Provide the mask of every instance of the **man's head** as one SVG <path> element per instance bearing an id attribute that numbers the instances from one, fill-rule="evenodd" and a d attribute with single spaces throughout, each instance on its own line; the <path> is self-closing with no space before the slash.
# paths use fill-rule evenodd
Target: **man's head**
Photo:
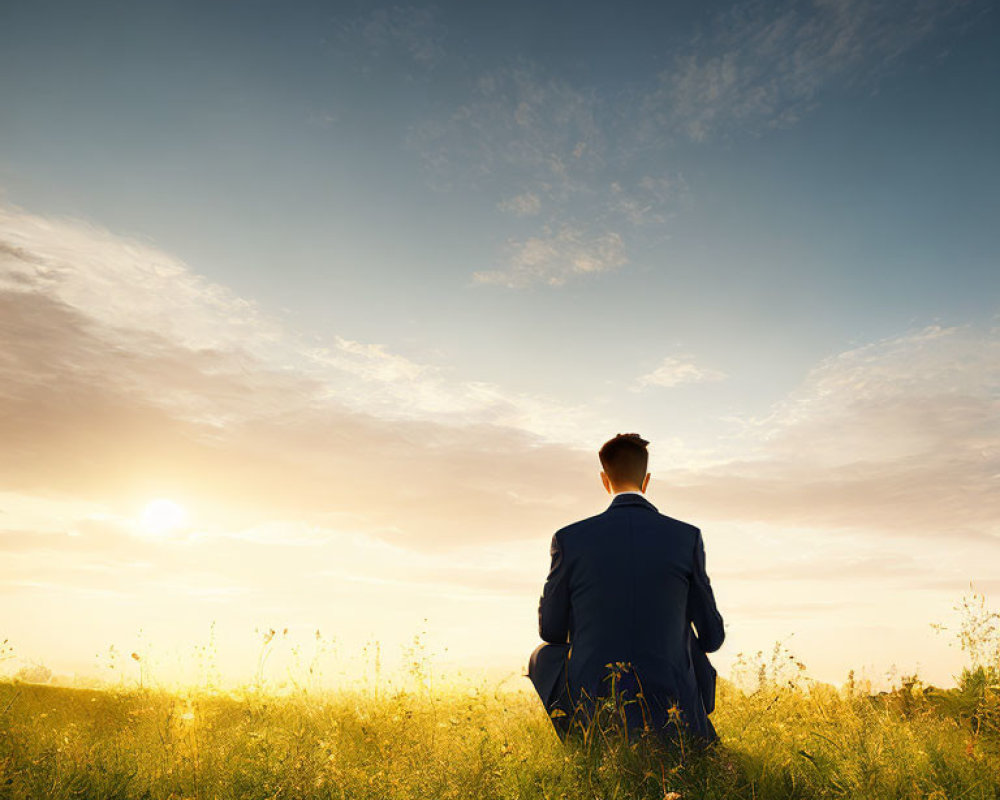
<path id="1" fill-rule="evenodd" d="M 603 469 L 601 473 L 602 482 L 609 493 L 631 490 L 645 492 L 650 476 L 647 471 L 648 459 L 647 445 L 650 443 L 635 433 L 617 434 L 602 446 L 599 452 L 599 456 Z"/>

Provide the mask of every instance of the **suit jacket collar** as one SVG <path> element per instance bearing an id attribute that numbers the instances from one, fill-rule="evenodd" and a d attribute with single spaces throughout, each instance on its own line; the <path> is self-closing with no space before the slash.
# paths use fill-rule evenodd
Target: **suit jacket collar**
<path id="1" fill-rule="evenodd" d="M 615 496 L 612 500 L 608 508 L 610 509 L 622 506 L 642 506 L 654 511 L 659 511 L 656 507 L 641 494 L 628 493 L 624 493 Z"/>

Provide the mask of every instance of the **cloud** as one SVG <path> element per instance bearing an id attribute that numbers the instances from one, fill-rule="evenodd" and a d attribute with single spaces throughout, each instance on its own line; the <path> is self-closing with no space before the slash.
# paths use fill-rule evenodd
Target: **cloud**
<path id="1" fill-rule="evenodd" d="M 374 414 L 385 419 L 432 420 L 451 425 L 482 423 L 510 427 L 532 433 L 546 441 L 588 445 L 599 438 L 606 426 L 583 402 L 574 406 L 529 393 L 508 391 L 493 382 L 455 380 L 444 367 L 418 363 L 390 351 L 382 344 L 358 342 L 336 336 L 333 347 L 308 347 L 308 362 L 302 369 L 303 374 L 314 374 L 321 383 L 324 397 L 365 414 Z M 336 371 L 334 379 L 329 373 L 331 368 Z"/>
<path id="2" fill-rule="evenodd" d="M 19 296 L 45 296 L 66 309 L 84 309 L 94 321 L 133 337 L 151 334 L 204 353 L 219 349 L 264 351 L 283 335 L 280 326 L 261 312 L 257 305 L 189 271 L 181 262 L 143 242 L 120 237 L 101 227 L 72 219 L 57 219 L 30 214 L 8 206 L 0 206 L 0 288 Z"/>
<path id="3" fill-rule="evenodd" d="M 156 248 L 76 220 L 47 218 L 0 206 L 0 287 L 11 310 L 11 325 L 38 326 L 38 347 L 56 339 L 69 350 L 76 336 L 111 340 L 103 368 L 112 382 L 130 381 L 135 392 L 157 397 L 157 405 L 169 404 L 174 414 L 220 425 L 285 401 L 290 392 L 298 403 L 313 394 L 332 404 L 385 418 L 437 420 L 453 424 L 480 423 L 521 428 L 550 441 L 579 441 L 601 425 L 582 405 L 571 408 L 543 396 L 508 392 L 493 383 L 456 379 L 446 367 L 416 362 L 377 343 L 363 343 L 338 335 L 326 347 L 307 343 L 253 303 L 190 272 L 183 263 Z M 214 382 L 214 391 L 231 393 L 224 404 L 206 403 L 205 384 Z M 131 350 L 143 352 L 143 359 L 129 359 Z M 26 310 L 39 305 L 36 319 Z"/>
<path id="4" fill-rule="evenodd" d="M 724 380 L 726 375 L 720 371 L 697 365 L 691 357 L 665 357 L 656 368 L 638 378 L 634 390 L 640 390 L 647 387 L 672 387 L 684 384 L 701 383 Z"/>
<path id="5" fill-rule="evenodd" d="M 626 220 L 634 227 L 665 223 L 669 216 L 670 201 L 687 190 L 682 178 L 670 179 L 664 177 L 656 178 L 644 176 L 634 188 L 627 188 L 617 179 L 610 184 L 607 205 L 609 211 Z"/>
<path id="6" fill-rule="evenodd" d="M 501 210 L 519 217 L 532 216 L 537 215 L 541 209 L 541 201 L 537 194 L 530 192 L 526 192 L 500 202 L 498 206 Z"/>
<path id="7" fill-rule="evenodd" d="M 1000 331 L 969 326 L 944 328 L 935 326 L 858 347 L 827 359 L 812 370 L 802 384 L 766 418 L 751 422 L 746 435 L 758 442 L 749 457 L 693 473 L 673 475 L 675 496 L 685 505 L 721 519 L 757 521 L 784 526 L 804 526 L 832 531 L 859 530 L 894 536 L 947 538 L 993 546 L 1000 543 L 1000 338 Z"/>
<path id="8" fill-rule="evenodd" d="M 810 2 L 777 6 L 765 2 L 743 3 L 717 14 L 708 32 L 694 39 L 692 50 L 675 56 L 673 64 L 659 75 L 657 88 L 646 94 L 641 107 L 641 119 L 650 137 L 673 131 L 698 142 L 720 134 L 756 132 L 794 124 L 818 102 L 822 92 L 835 84 L 873 86 L 907 54 L 930 36 L 944 19 L 970 4 L 927 0 L 901 5 L 890 0 L 814 0 Z"/>
<path id="9" fill-rule="evenodd" d="M 683 178 L 668 172 L 635 172 L 630 164 L 621 164 L 614 143 L 607 138 L 617 112 L 596 91 L 581 89 L 564 80 L 542 74 L 536 65 L 521 58 L 515 64 L 480 75 L 470 89 L 470 97 L 443 118 L 426 119 L 414 128 L 410 145 L 422 155 L 431 183 L 441 190 L 459 188 L 493 195 L 497 210 L 524 221 L 537 220 L 535 229 L 527 235 L 510 236 L 498 268 L 474 272 L 474 281 L 514 289 L 537 285 L 560 286 L 586 275 L 611 271 L 627 264 L 626 249 L 630 228 L 665 222 L 682 190 Z"/>
<path id="10" fill-rule="evenodd" d="M 449 381 L 442 369 L 416 364 L 383 348 L 339 337 L 326 354 L 305 346 L 252 305 L 192 275 L 180 264 L 155 249 L 88 226 L 5 210 L 0 217 L 0 352 L 0 434 L 7 454 L 0 464 L 0 490 L 16 494 L 75 499 L 111 509 L 165 495 L 195 505 L 235 508 L 233 524 L 256 525 L 291 518 L 323 526 L 331 515 L 352 515 L 355 528 L 422 550 L 470 541 L 518 539 L 563 525 L 568 506 L 553 506 L 535 491 L 555 474 L 565 475 L 569 507 L 582 502 L 593 455 L 526 430 L 559 413 L 550 401 L 525 395 L 509 396 L 492 384 Z"/>
<path id="11" fill-rule="evenodd" d="M 335 356 L 328 355 L 330 351 L 316 351 L 315 355 L 329 364 L 334 364 L 339 368 L 353 373 L 366 380 L 382 382 L 415 381 L 425 378 L 433 371 L 429 366 L 416 363 L 402 356 L 389 352 L 384 345 L 376 343 L 363 343 L 336 336 Z"/>
<path id="12" fill-rule="evenodd" d="M 476 184 L 484 181 L 495 187 L 514 185 L 537 188 L 538 194 L 558 200 L 585 189 L 589 178 L 602 166 L 605 149 L 603 127 L 599 120 L 600 100 L 595 92 L 583 90 L 555 77 L 540 75 L 537 66 L 522 58 L 512 65 L 473 76 L 466 99 L 442 117 L 425 118 L 411 131 L 410 144 L 418 151 L 435 179 Z"/>
<path id="13" fill-rule="evenodd" d="M 409 128 L 408 144 L 422 159 L 430 185 L 442 191 L 461 190 L 486 198 L 508 219 L 497 221 L 510 230 L 502 267 L 474 273 L 474 281 L 514 289 L 540 284 L 560 287 L 594 270 L 568 268 L 563 246 L 557 256 L 549 255 L 560 230 L 577 230 L 589 249 L 616 236 L 622 252 L 666 238 L 663 230 L 691 194 L 675 165 L 679 142 L 761 135 L 771 129 L 794 125 L 835 88 L 875 91 L 883 77 L 954 15 L 967 19 L 986 6 L 979 0 L 955 3 L 944 0 L 921 0 L 904 6 L 887 0 L 820 0 L 778 5 L 757 0 L 710 13 L 710 22 L 664 55 L 669 67 L 616 83 L 615 89 L 573 80 L 519 54 L 497 67 L 476 71 L 477 59 L 471 55 L 454 71 L 461 76 L 453 89 L 457 99 L 451 109 L 426 115 Z M 588 263 L 624 265 L 625 259 L 617 254 Z M 535 230 L 524 232 L 528 220 L 538 221 Z"/>
<path id="14" fill-rule="evenodd" d="M 618 233 L 610 232 L 589 236 L 583 229 L 567 225 L 556 231 L 546 230 L 545 235 L 520 242 L 512 242 L 507 265 L 501 269 L 474 272 L 474 280 L 481 283 L 502 285 L 511 288 L 522 288 L 538 283 L 560 287 L 571 278 L 588 274 L 596 274 L 616 270 L 627 262 L 622 238 Z"/>
<path id="15" fill-rule="evenodd" d="M 638 228 L 665 225 L 689 193 L 684 178 L 669 168 L 670 143 L 679 137 L 697 140 L 734 133 L 754 133 L 795 123 L 832 83 L 875 82 L 887 67 L 925 39 L 954 6 L 937 0 L 926 0 L 905 11 L 890 3 L 855 0 L 819 1 L 776 9 L 771 3 L 744 4 L 717 14 L 707 32 L 694 38 L 687 50 L 675 52 L 671 67 L 644 81 L 640 78 L 615 95 L 571 83 L 522 58 L 510 65 L 479 75 L 471 85 L 468 98 L 443 117 L 424 120 L 414 128 L 411 143 L 421 154 L 434 183 L 443 188 L 463 187 L 495 194 L 497 209 L 520 218 L 543 216 L 538 234 L 511 244 L 507 267 L 474 274 L 477 281 L 519 289 L 537 283 L 559 286 L 591 270 L 566 268 L 565 242 L 554 242 L 560 231 L 574 231 L 572 238 L 600 243 L 613 233 L 623 250 Z M 612 258 L 597 258 L 595 264 L 621 266 L 625 259 L 616 252 Z"/>

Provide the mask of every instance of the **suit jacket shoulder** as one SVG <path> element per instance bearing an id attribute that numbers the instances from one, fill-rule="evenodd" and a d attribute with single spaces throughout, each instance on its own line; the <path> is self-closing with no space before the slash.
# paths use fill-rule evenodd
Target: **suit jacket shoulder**
<path id="1" fill-rule="evenodd" d="M 698 535 L 700 532 L 700 528 L 690 523 L 669 516 L 661 512 L 657 511 L 658 517 L 676 527 L 677 529 L 686 531 L 692 535 Z"/>
<path id="2" fill-rule="evenodd" d="M 602 515 L 598 514 L 574 522 L 566 525 L 556 531 L 553 538 L 557 540 L 565 547 L 567 539 L 572 540 L 575 536 L 583 533 L 588 530 L 592 529 L 595 525 L 599 525 Z"/>
<path id="3" fill-rule="evenodd" d="M 559 529 L 556 533 L 559 535 L 566 535 L 586 528 L 599 521 L 605 512 L 600 514 L 592 515 L 568 524 Z"/>

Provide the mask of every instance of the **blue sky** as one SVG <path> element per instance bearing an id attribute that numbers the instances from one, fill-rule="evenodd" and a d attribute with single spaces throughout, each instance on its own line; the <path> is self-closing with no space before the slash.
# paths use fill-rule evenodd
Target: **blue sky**
<path id="1" fill-rule="evenodd" d="M 716 363 L 756 397 L 764 378 L 781 393 L 816 356 L 926 322 L 988 318 L 995 310 L 996 182 L 995 16 L 982 6 L 921 5 L 908 14 L 878 4 L 846 3 L 819 14 L 801 6 L 747 5 L 743 30 L 734 26 L 735 11 L 707 15 L 692 8 L 608 12 L 589 6 L 487 10 L 438 7 L 220 6 L 210 11 L 175 4 L 62 8 L 40 4 L 9 4 L 4 45 L 3 184 L 11 203 L 76 216 L 155 241 L 200 272 L 273 309 L 287 308 L 304 329 L 387 343 L 424 361 L 440 355 L 467 376 L 488 381 L 514 372 L 524 388 L 576 396 L 593 384 L 594 371 L 567 382 L 562 366 L 585 340 L 597 373 L 621 381 L 647 361 L 681 348 Z M 475 282 L 475 273 L 509 271 L 532 239 L 555 249 L 517 289 Z M 608 274 L 572 277 L 557 289 L 546 286 L 573 256 L 590 250 Z M 602 329 L 601 305 L 634 310 Z M 518 197 L 538 212 L 504 211 Z M 833 52 L 838 36 L 848 39 L 843 57 Z M 751 41 L 772 26 L 773 42 Z M 462 298 L 441 315 L 444 297 Z"/>
<path id="2" fill-rule="evenodd" d="M 999 74 L 998 16 L 988 2 L 697 4 L 6 3 L 0 8 L 0 201 L 12 308 L 48 303 L 8 325 L 7 338 L 22 345 L 97 325 L 108 350 L 133 352 L 125 366 L 53 343 L 54 370 L 101 376 L 108 404 L 136 396 L 177 424 L 211 425 L 215 453 L 282 451 L 311 480 L 356 480 L 302 444 L 301 421 L 274 421 L 284 391 L 324 409 L 313 423 L 324 431 L 383 425 L 386 460 L 422 438 L 452 484 L 412 488 L 427 504 L 411 510 L 401 489 L 384 500 L 397 513 L 373 519 L 352 507 L 374 543 L 386 524 L 404 532 L 400 553 L 441 551 L 449 568 L 497 556 L 490 547 L 509 539 L 509 594 L 528 617 L 509 616 L 510 643 L 529 625 L 551 526 L 602 507 L 590 461 L 579 460 L 616 431 L 638 430 L 654 441 L 654 497 L 663 511 L 704 523 L 710 558 L 738 583 L 741 558 L 756 558 L 754 570 L 789 561 L 817 582 L 798 587 L 845 619 L 821 577 L 831 552 L 876 576 L 901 552 L 912 558 L 912 537 L 929 561 L 905 568 L 888 602 L 894 609 L 928 598 L 908 623 L 911 632 L 973 579 L 985 546 L 996 557 Z M 141 492 L 110 473 L 89 485 L 8 474 L 9 501 L 22 513 L 6 530 L 74 524 L 30 515 L 31 496 L 83 504 L 69 518 L 114 518 L 125 537 L 144 496 L 196 496 L 161 459 L 122 461 L 149 472 Z M 745 610 L 746 647 L 802 626 L 763 606 L 762 589 L 719 589 Z M 470 462 L 491 480 L 489 504 L 452 507 L 457 519 L 467 520 L 466 555 L 455 555 L 460 537 L 435 535 L 450 493 L 468 493 Z M 925 521 L 966 497 L 975 511 L 959 510 L 961 545 L 945 545 Z M 20 430 L 48 432 L 54 459 L 68 437 L 37 398 Z M 476 526 L 501 497 L 518 497 L 517 535 Z M 259 510 L 261 526 L 320 524 L 305 500 L 302 512 Z M 834 675 L 844 666 L 805 635 L 806 660 Z M 215 380 L 237 363 L 259 405 Z M 8 382 L 37 388 L 43 371 L 26 356 Z M 236 523 L 192 512 L 192 526 L 222 536 Z M 157 370 L 167 341 L 187 373 Z M 957 556 L 947 579 L 931 563 L 945 550 Z M 270 419 L 269 434 L 247 439 L 250 419 Z M 741 554 L 749 529 L 767 545 Z M 151 417 L 130 441 L 162 429 Z M 47 263 L 60 277 L 23 270 Z"/>

